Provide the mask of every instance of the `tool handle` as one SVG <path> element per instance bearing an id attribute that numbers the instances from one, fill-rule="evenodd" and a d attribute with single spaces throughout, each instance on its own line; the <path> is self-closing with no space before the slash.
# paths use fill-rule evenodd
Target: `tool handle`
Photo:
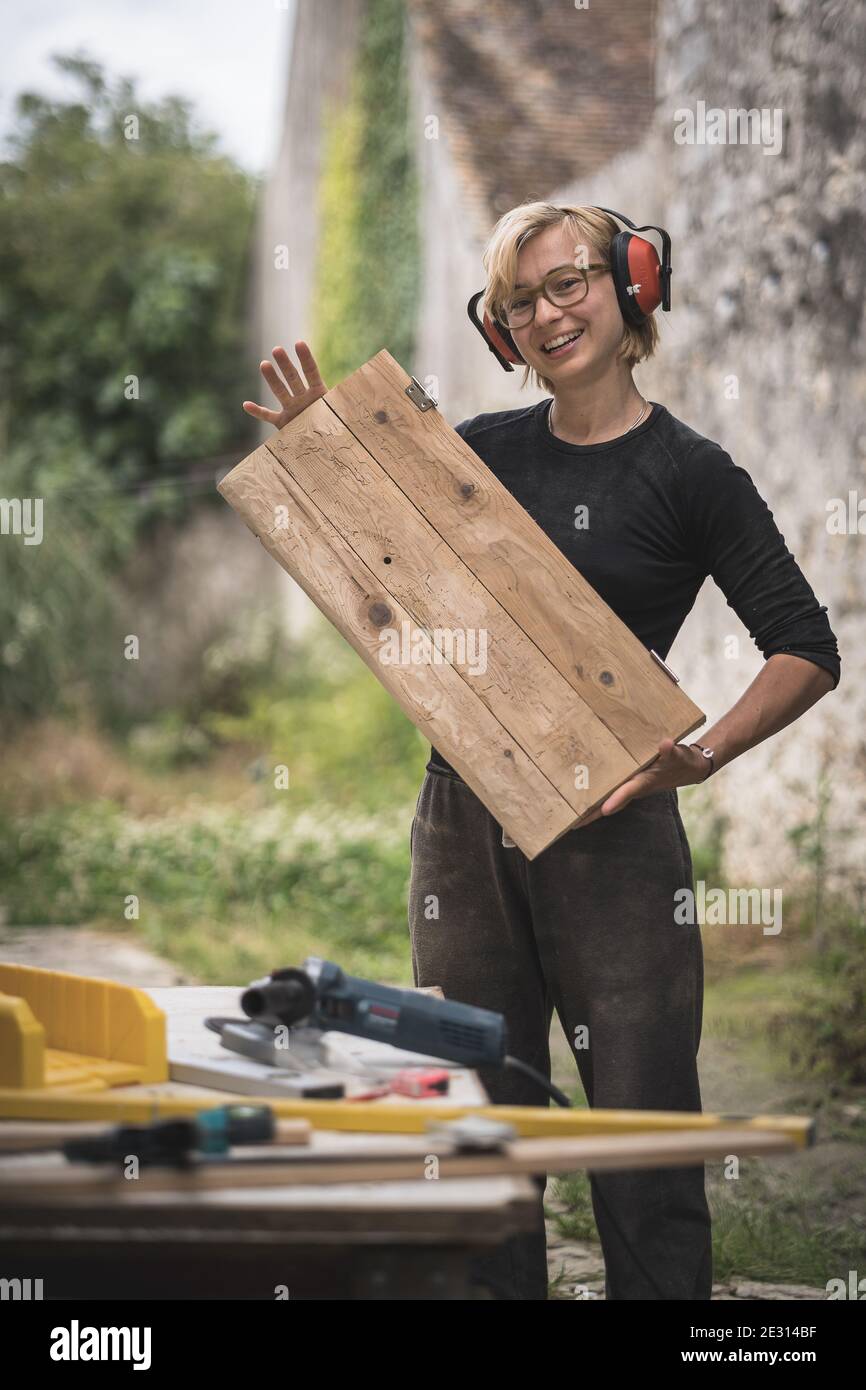
<path id="1" fill-rule="evenodd" d="M 275 1134 L 275 1122 L 273 1112 L 269 1106 L 241 1105 L 220 1107 L 199 1113 L 197 1120 L 199 1133 L 197 1146 L 202 1153 L 224 1153 L 231 1145 L 245 1145 L 271 1142 Z"/>

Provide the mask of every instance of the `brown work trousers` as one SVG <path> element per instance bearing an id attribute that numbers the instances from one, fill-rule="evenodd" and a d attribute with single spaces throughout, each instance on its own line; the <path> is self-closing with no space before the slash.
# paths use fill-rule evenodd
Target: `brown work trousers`
<path id="1" fill-rule="evenodd" d="M 469 786 L 454 774 L 428 763 L 410 832 L 411 870 L 408 911 L 415 985 L 440 985 L 445 996 L 505 1015 L 509 1053 L 550 1077 L 549 1032 L 554 1008 L 572 1048 L 588 1105 L 599 1108 L 701 1111 L 697 1061 L 703 1002 L 703 958 L 699 926 L 675 922 L 675 891 L 693 887 L 691 856 L 674 790 L 633 800 L 623 810 L 567 833 L 530 862 L 518 848 L 503 843 L 503 831 Z M 593 1209 L 604 1257 L 607 1299 L 703 1300 L 712 1297 L 711 1225 L 701 1166 L 604 1172 L 590 1175 Z M 547 1269 L 543 1203 L 545 1178 L 539 1175 L 536 1229 L 507 1239 L 496 1251 L 474 1262 L 473 1279 L 497 1299 L 547 1299 Z M 550 1103 L 536 1082 L 515 1070 L 480 1068 L 480 1078 L 494 1104 L 543 1105 Z"/>

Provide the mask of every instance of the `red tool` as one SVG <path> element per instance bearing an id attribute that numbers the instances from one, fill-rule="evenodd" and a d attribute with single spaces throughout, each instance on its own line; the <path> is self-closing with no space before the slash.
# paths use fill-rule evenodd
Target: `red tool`
<path id="1" fill-rule="evenodd" d="M 446 1068 L 408 1068 L 397 1073 L 392 1080 L 391 1087 L 392 1092 L 418 1098 L 432 1098 L 449 1093 L 449 1074 Z"/>
<path id="2" fill-rule="evenodd" d="M 346 1098 L 353 1101 L 373 1099 L 389 1094 L 398 1094 L 416 1098 L 434 1098 L 448 1094 L 450 1082 L 448 1069 L 440 1068 L 422 1068 L 407 1068 L 395 1073 L 393 1077 L 367 1091 L 351 1095 Z"/>

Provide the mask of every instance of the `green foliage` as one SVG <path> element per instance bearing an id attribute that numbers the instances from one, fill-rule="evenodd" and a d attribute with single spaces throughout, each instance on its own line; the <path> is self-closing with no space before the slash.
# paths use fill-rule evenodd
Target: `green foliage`
<path id="1" fill-rule="evenodd" d="M 11 718 L 34 715 L 45 709 L 70 713 L 87 697 L 87 688 L 104 684 L 112 647 L 109 636 L 115 625 L 115 601 L 107 576 L 128 550 L 133 532 L 133 517 L 121 499 L 107 492 L 98 467 L 84 449 L 68 419 L 53 425 L 45 416 L 34 421 L 29 444 L 17 444 L 7 454 L 2 476 L 5 498 L 42 500 L 42 543 L 29 545 L 22 534 L 0 536 L 0 710 L 7 733 Z"/>
<path id="2" fill-rule="evenodd" d="M 12 157 L 0 166 L 0 329 L 5 427 L 13 444 L 32 444 L 34 422 L 43 417 L 119 483 L 175 471 L 182 459 L 205 456 L 250 435 L 248 422 L 235 405 L 242 395 L 243 365 L 242 318 L 254 188 L 250 178 L 214 149 L 215 138 L 195 130 L 187 103 L 174 98 L 149 106 L 124 79 L 111 88 L 98 65 L 80 57 L 54 59 L 78 86 L 80 95 L 64 102 L 28 93 L 18 99 L 18 127 L 12 138 Z M 127 382 L 131 376 L 139 380 L 139 399 Z"/>
<path id="3" fill-rule="evenodd" d="M 183 472 L 184 461 L 224 451 L 252 438 L 252 425 L 237 407 L 243 393 L 243 304 L 254 190 L 249 177 L 216 151 L 214 137 L 195 130 L 187 103 L 174 98 L 149 106 L 124 79 L 111 88 L 99 65 L 81 57 L 54 58 L 79 91 L 70 100 L 51 100 L 30 92 L 19 97 L 10 157 L 0 165 L 0 439 L 4 454 L 2 490 L 6 499 L 42 498 L 45 536 L 41 544 L 25 546 L 20 536 L 0 536 L 0 710 L 6 717 L 67 710 L 91 689 L 102 689 L 111 642 L 114 600 L 110 576 L 119 571 L 139 529 L 158 515 L 181 516 L 187 503 L 184 491 L 173 483 L 142 490 L 140 483 Z"/>
<path id="4" fill-rule="evenodd" d="M 788 1009 L 769 1020 L 769 1034 L 781 1045 L 791 1069 L 798 1075 L 820 1077 L 840 1085 L 866 1085 L 866 924 L 861 906 L 853 906 L 848 892 L 823 893 L 821 908 L 823 929 L 817 942 L 808 911 L 800 910 L 801 933 L 811 936 L 807 957 L 809 969 Z"/>
<path id="5" fill-rule="evenodd" d="M 256 698 L 282 695 L 306 659 L 304 644 L 291 638 L 286 629 L 284 617 L 277 604 L 265 604 L 259 600 L 227 619 L 226 630 L 207 644 L 202 650 L 196 674 L 194 697 L 180 713 L 189 722 L 200 724 L 209 717 L 224 714 L 245 715 Z"/>
<path id="6" fill-rule="evenodd" d="M 315 320 L 312 336 L 312 346 L 325 382 L 335 384 L 353 371 L 384 345 L 377 331 L 378 325 L 363 322 L 358 295 L 364 272 L 364 254 L 358 221 L 362 116 L 356 100 L 325 122 L 323 164 L 319 194 L 319 223 L 321 231 L 317 257 L 314 298 Z"/>
<path id="7" fill-rule="evenodd" d="M 690 848 L 695 883 L 702 881 L 713 887 L 726 886 L 724 862 L 725 842 L 729 821 L 725 814 L 714 809 L 697 787 L 679 788 L 678 798 Z"/>
<path id="8" fill-rule="evenodd" d="M 842 1084 L 866 1083 L 866 919 L 862 879 L 855 873 L 853 881 L 837 866 L 843 844 L 854 832 L 854 826 L 833 823 L 833 779 L 828 764 L 821 767 L 815 787 L 798 781 L 795 791 L 813 796 L 813 814 L 786 832 L 809 876 L 790 897 L 785 911 L 808 946 L 809 975 L 792 1008 L 776 1022 L 776 1035 L 786 1050 L 790 1064 L 798 1074 L 830 1078 Z"/>
<path id="9" fill-rule="evenodd" d="M 688 834 L 695 883 L 701 881 L 714 887 L 721 887 L 725 884 L 724 855 L 724 845 L 728 819 L 722 813 L 711 817 L 707 826 L 693 838 Z"/>
<path id="10" fill-rule="evenodd" d="M 206 764 L 212 750 L 211 742 L 202 729 L 186 722 L 177 711 L 169 711 L 156 720 L 136 726 L 130 731 L 129 744 L 131 757 L 150 770 L 167 771 L 174 769 Z"/>
<path id="11" fill-rule="evenodd" d="M 757 1162 L 743 1162 L 737 1182 L 726 1181 L 709 1170 L 707 1190 L 713 1225 L 713 1281 L 724 1282 L 732 1279 L 771 1283 L 792 1283 L 823 1289 L 832 1271 L 844 1276 L 855 1263 L 862 1246 L 862 1231 L 858 1222 L 832 1209 L 815 1178 L 798 1180 L 789 1174 L 780 1182 Z M 566 1240 L 599 1243 L 587 1173 L 577 1173 L 554 1180 L 554 1196 L 563 1207 L 552 1212 L 554 1229 Z M 856 1203 L 860 1184 L 855 1180 L 849 1196 Z"/>
<path id="12" fill-rule="evenodd" d="M 832 799 L 832 784 L 826 769 L 822 767 L 815 790 L 815 812 L 813 817 L 786 830 L 786 837 L 796 850 L 801 861 L 814 869 L 816 882 L 822 879 L 826 870 L 828 854 L 828 814 Z M 795 785 L 799 791 L 803 791 L 803 783 L 799 782 Z"/>
<path id="13" fill-rule="evenodd" d="M 272 685 L 252 691 L 242 714 L 205 714 L 203 727 L 223 741 L 248 743 L 259 756 L 263 775 L 271 776 L 276 763 L 288 766 L 292 799 L 301 805 L 340 804 L 375 812 L 388 805 L 407 803 L 415 798 L 431 748 L 345 640 L 323 619 L 316 619 L 296 648 L 278 690 Z"/>
<path id="14" fill-rule="evenodd" d="M 418 185 L 413 159 L 404 35 L 406 18 L 403 0 L 369 0 L 349 103 L 326 121 L 319 210 L 322 230 L 313 299 L 316 311 L 312 345 L 325 380 L 335 385 L 384 347 L 407 368 L 412 361 L 419 278 Z"/>
<path id="15" fill-rule="evenodd" d="M 782 1186 L 757 1163 L 743 1161 L 737 1182 L 718 1181 L 709 1185 L 708 1196 L 712 1214 L 714 1279 L 720 1281 L 735 1278 L 777 1283 L 791 1283 L 823 1288 L 834 1273 L 845 1275 L 862 1250 L 862 1233 L 856 1222 L 828 1216 L 826 1201 L 821 1200 L 812 1182 L 792 1180 L 790 1174 Z"/>
<path id="16" fill-rule="evenodd" d="M 777 1031 L 786 1045 L 792 1066 L 798 1074 L 823 1076 L 839 1085 L 866 1085 L 866 991 L 863 984 L 863 971 L 866 966 L 866 950 L 861 949 L 856 966 L 860 972 L 859 976 L 846 976 L 834 982 L 809 981 L 793 1015 L 783 1020 Z"/>
<path id="17" fill-rule="evenodd" d="M 227 807 L 152 818 L 133 817 L 106 801 L 51 809 L 28 817 L 0 817 L 0 879 L 4 884 L 4 905 L 10 925 L 87 923 L 117 929 L 132 925 L 150 947 L 206 982 L 241 981 L 314 952 L 333 958 L 352 971 L 410 983 L 406 919 L 411 804 L 374 816 L 348 816 L 332 811 L 297 812 L 271 787 L 255 812 Z M 132 893 L 139 899 L 139 917 L 132 924 L 124 919 L 126 899 Z"/>
<path id="18" fill-rule="evenodd" d="M 563 1204 L 564 1210 L 553 1210 L 552 1221 L 557 1232 L 566 1239 L 574 1241 L 597 1241 L 598 1237 L 592 1202 L 589 1174 L 582 1171 L 554 1178 L 553 1194 L 557 1202 Z"/>

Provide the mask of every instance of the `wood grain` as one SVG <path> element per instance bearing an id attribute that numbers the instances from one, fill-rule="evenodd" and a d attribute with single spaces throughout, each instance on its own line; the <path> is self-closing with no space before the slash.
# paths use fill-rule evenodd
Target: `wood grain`
<path id="1" fill-rule="evenodd" d="M 385 665 L 380 661 L 380 629 L 407 621 L 413 635 L 417 627 L 409 614 L 376 579 L 344 539 L 278 463 L 265 446 L 238 465 L 219 487 L 265 546 L 340 631 L 430 741 L 439 747 L 486 805 L 495 805 L 497 820 L 531 858 L 574 824 L 574 811 L 508 734 L 451 664 Z"/>
<path id="2" fill-rule="evenodd" d="M 384 349 L 324 398 L 424 515 L 433 518 L 440 535 L 458 548 L 463 560 L 527 632 L 564 677 L 642 766 L 657 754 L 660 722 L 668 726 L 668 736 L 677 740 L 704 723 L 704 715 L 655 662 L 638 638 L 607 606 L 553 542 L 437 411 L 419 412 L 402 390 L 407 374 Z"/>
<path id="3" fill-rule="evenodd" d="M 411 379 L 384 349 L 234 468 L 218 488 L 266 548 L 342 633 L 429 741 L 437 746 L 528 858 L 535 857 L 656 756 L 661 738 L 679 739 L 704 722 L 703 715 L 435 408 L 422 412 L 404 392 Z"/>

